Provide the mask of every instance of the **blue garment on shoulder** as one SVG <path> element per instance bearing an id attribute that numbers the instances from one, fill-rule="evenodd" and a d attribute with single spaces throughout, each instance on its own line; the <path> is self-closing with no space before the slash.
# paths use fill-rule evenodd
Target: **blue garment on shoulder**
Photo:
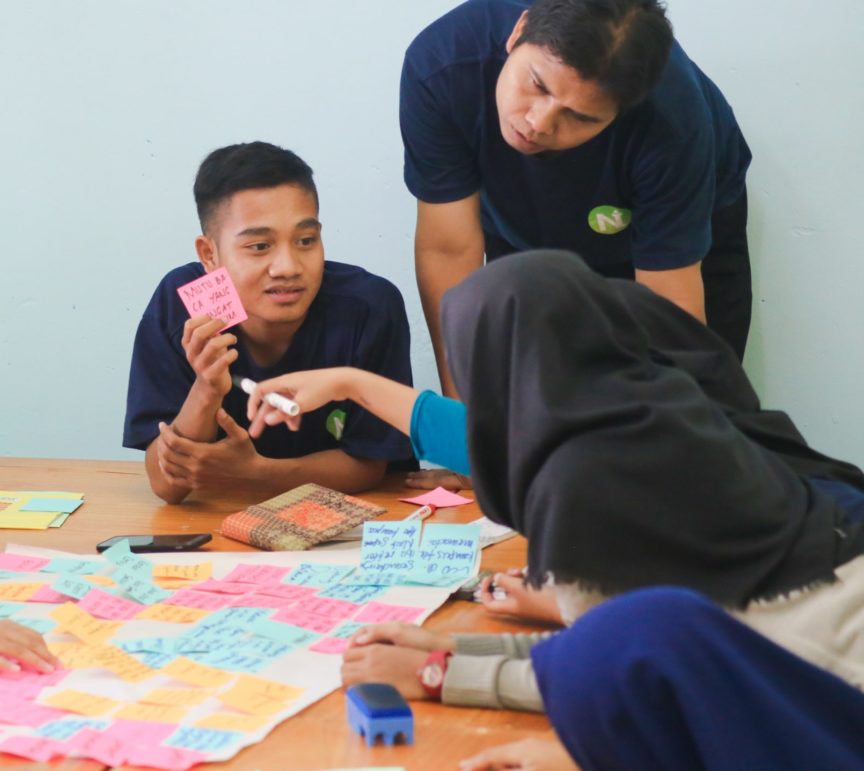
<path id="1" fill-rule="evenodd" d="M 864 694 L 841 680 L 791 654 L 728 615 L 723 609 L 693 591 L 675 588 L 655 588 L 631 592 L 605 602 L 579 619 L 573 626 L 531 649 L 533 664 L 548 716 L 567 750 L 584 771 L 652 771 L 736 771 L 740 769 L 860 771 L 864 766 Z"/>
<path id="2" fill-rule="evenodd" d="M 456 400 L 441 396 L 426 389 L 419 395 L 413 407 L 410 426 L 410 438 L 417 460 L 426 460 L 465 475 L 471 475 L 467 449 L 466 411 L 464 404 Z"/>

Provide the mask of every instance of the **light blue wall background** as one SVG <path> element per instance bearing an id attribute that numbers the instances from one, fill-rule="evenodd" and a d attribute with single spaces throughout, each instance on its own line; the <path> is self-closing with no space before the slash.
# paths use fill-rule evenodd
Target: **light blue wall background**
<path id="1" fill-rule="evenodd" d="M 436 384 L 434 364 L 414 284 L 412 246 L 414 202 L 402 185 L 396 95 L 403 49 L 418 30 L 456 3 L 452 0 L 388 0 L 356 1 L 234 0 L 33 0 L 0 3 L 0 280 L 3 289 L 0 310 L 0 455 L 138 459 L 120 446 L 129 355 L 137 321 L 157 281 L 170 267 L 193 258 L 192 242 L 198 231 L 190 187 L 198 164 L 207 151 L 228 143 L 262 138 L 293 148 L 313 166 L 320 187 L 327 256 L 360 264 L 395 281 L 405 296 L 412 324 L 415 379 L 422 387 Z M 864 372 L 864 265 L 857 219 L 862 204 L 864 100 L 864 5 L 858 0 L 830 0 L 817 7 L 803 0 L 668 1 L 678 36 L 692 57 L 717 81 L 733 105 L 756 157 L 751 174 L 751 238 L 756 282 L 755 315 L 746 365 L 766 403 L 789 411 L 815 445 L 864 465 L 864 406 L 860 385 Z"/>

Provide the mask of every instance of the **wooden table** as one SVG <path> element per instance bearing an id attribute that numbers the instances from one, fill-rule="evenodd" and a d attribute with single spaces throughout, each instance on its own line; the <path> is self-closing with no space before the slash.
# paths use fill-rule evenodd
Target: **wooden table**
<path id="1" fill-rule="evenodd" d="M 207 771 L 280 771 L 372 766 L 399 766 L 418 771 L 457 768 L 458 761 L 492 745 L 550 734 L 545 716 L 501 710 L 468 709 L 421 702 L 412 703 L 415 723 L 414 745 L 366 747 L 365 742 L 348 727 L 343 694 L 338 690 L 278 726 L 264 741 L 243 750 L 230 761 L 208 765 Z M 236 495 L 198 497 L 180 505 L 165 505 L 150 490 L 142 462 L 13 459 L 0 459 L 0 489 L 66 490 L 85 493 L 85 504 L 60 528 L 42 531 L 2 530 L 0 547 L 12 542 L 93 555 L 95 544 L 111 536 L 125 534 L 213 532 L 213 539 L 207 549 L 227 551 L 255 550 L 218 534 L 222 518 L 256 501 Z M 476 603 L 453 600 L 434 613 L 425 624 L 439 631 L 500 632 L 533 628 L 492 618 Z M 384 518 L 401 519 L 415 507 L 397 501 L 416 492 L 403 487 L 401 474 L 389 477 L 378 490 L 360 496 L 388 508 Z M 519 536 L 483 550 L 481 567 L 494 570 L 525 564 L 525 541 Z M 1 765 L 23 768 L 61 768 L 65 771 L 92 771 L 100 765 L 71 760 L 29 765 L 19 759 L 7 758 Z M 481 514 L 475 504 L 452 509 L 440 510 L 428 521 L 465 523 Z"/>

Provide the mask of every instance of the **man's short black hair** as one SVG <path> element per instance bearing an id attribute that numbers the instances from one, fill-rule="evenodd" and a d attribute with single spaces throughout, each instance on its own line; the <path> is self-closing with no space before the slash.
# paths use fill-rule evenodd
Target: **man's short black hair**
<path id="1" fill-rule="evenodd" d="M 266 142 L 257 141 L 249 143 L 236 144 L 214 150 L 203 161 L 196 176 L 193 191 L 202 230 L 206 234 L 219 205 L 238 192 L 251 189 L 271 188 L 286 184 L 296 186 L 314 196 L 317 206 L 318 196 L 311 168 L 293 152 Z"/>
<path id="2" fill-rule="evenodd" d="M 582 78 L 595 81 L 617 104 L 621 112 L 641 101 L 656 84 L 667 62 L 673 38 L 672 27 L 665 14 L 665 6 L 657 0 L 537 0 L 528 11 L 525 27 L 516 44 L 529 43 L 546 48 L 566 65 L 576 70 Z"/>

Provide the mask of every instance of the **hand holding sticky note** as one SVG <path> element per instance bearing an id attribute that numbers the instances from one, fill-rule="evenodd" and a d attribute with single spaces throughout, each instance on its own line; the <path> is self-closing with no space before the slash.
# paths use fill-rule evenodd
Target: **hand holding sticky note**
<path id="1" fill-rule="evenodd" d="M 245 321 L 248 317 L 232 280 L 226 269 L 222 267 L 178 288 L 178 293 L 191 318 L 203 315 L 223 319 L 226 323 L 220 332 L 228 328 Z"/>

